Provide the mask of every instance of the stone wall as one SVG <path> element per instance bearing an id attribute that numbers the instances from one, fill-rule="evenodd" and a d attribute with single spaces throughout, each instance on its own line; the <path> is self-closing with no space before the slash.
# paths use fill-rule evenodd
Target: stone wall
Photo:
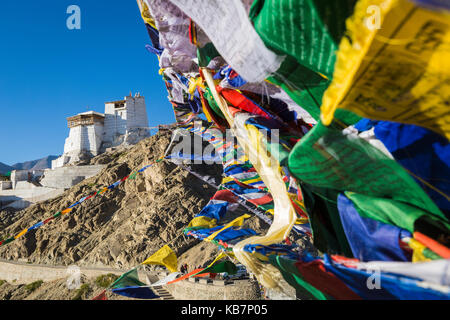
<path id="1" fill-rule="evenodd" d="M 32 202 L 37 202 L 43 196 L 53 192 L 57 190 L 53 188 L 43 187 L 34 187 L 27 189 L 18 189 L 4 190 L 0 191 L 0 198 L 5 201 L 13 201 L 17 200 L 24 199 L 28 200 Z"/>
<path id="2" fill-rule="evenodd" d="M 64 189 L 58 189 L 43 187 L 33 187 L 34 188 L 24 189 L 4 190 L 0 190 L 0 200 L 3 204 L 8 203 L 5 207 L 9 207 L 17 209 L 22 209 L 26 208 L 35 203 L 43 201 L 54 198 L 58 196 L 64 192 Z"/>
<path id="3" fill-rule="evenodd" d="M 40 280 L 47 282 L 62 279 L 67 279 L 72 274 L 68 271 L 70 266 L 57 266 L 34 264 L 29 264 L 24 261 L 11 261 L 0 259 L 0 280 L 5 280 L 11 283 L 18 284 L 26 284 Z M 89 278 L 95 277 L 110 273 L 120 276 L 130 270 L 107 268 L 108 267 L 78 266 L 81 274 Z M 157 272 L 138 270 L 138 276 L 139 280 L 144 283 L 149 284 L 148 278 L 158 279 Z"/>
<path id="4" fill-rule="evenodd" d="M 71 275 L 68 270 L 68 267 L 64 266 L 33 265 L 30 264 L 2 260 L 0 263 L 0 279 L 16 284 L 27 284 L 36 281 L 41 280 L 45 282 L 67 278 Z M 96 277 L 103 274 L 112 273 L 117 275 L 121 275 L 127 270 L 122 270 L 103 268 L 90 268 L 80 267 L 80 272 L 87 277 Z M 145 279 L 145 277 L 140 275 L 140 278 Z"/>
<path id="5" fill-rule="evenodd" d="M 28 181 L 29 175 L 29 171 L 25 170 L 13 170 L 11 173 L 11 177 L 10 177 L 12 184 L 12 188 L 16 188 L 17 183 L 21 181 Z"/>
<path id="6" fill-rule="evenodd" d="M 62 167 L 68 163 L 70 161 L 70 157 L 66 156 L 67 155 L 62 155 L 62 156 L 54 160 L 52 160 L 52 169 L 56 169 L 57 168 Z"/>
<path id="7" fill-rule="evenodd" d="M 0 181 L 0 190 L 7 190 L 12 189 L 12 182 L 10 181 Z"/>
<path id="8" fill-rule="evenodd" d="M 180 300 L 260 300 L 261 298 L 260 289 L 258 283 L 253 280 L 234 280 L 233 283 L 226 283 L 222 280 L 212 280 L 200 278 L 189 278 L 189 279 L 165 286 L 165 287 L 175 299 Z"/>
<path id="9" fill-rule="evenodd" d="M 2 204 L 2 207 L 9 207 L 17 209 L 24 209 L 35 203 L 51 199 L 61 195 L 66 189 L 70 188 L 84 180 L 97 174 L 106 166 L 104 165 L 95 165 L 91 166 L 82 166 L 64 167 L 53 169 L 46 169 L 44 172 L 44 176 L 40 182 L 41 186 L 37 186 L 26 181 L 22 181 L 12 182 L 13 189 L 0 188 L 0 200 Z M 28 171 L 18 172 L 18 174 L 27 173 L 24 176 L 28 177 Z M 19 179 L 21 176 L 16 173 L 15 179 Z"/>
<path id="10" fill-rule="evenodd" d="M 19 191 L 20 190 L 24 190 L 35 189 L 36 187 L 37 186 L 29 182 L 25 181 L 18 181 L 13 185 L 14 189 Z"/>
<path id="11" fill-rule="evenodd" d="M 44 171 L 44 176 L 40 182 L 42 186 L 46 187 L 55 188 L 70 188 L 80 182 L 99 173 L 106 165 L 94 165 L 92 166 L 80 166 L 64 167 L 53 169 L 54 170 L 48 169 Z"/>

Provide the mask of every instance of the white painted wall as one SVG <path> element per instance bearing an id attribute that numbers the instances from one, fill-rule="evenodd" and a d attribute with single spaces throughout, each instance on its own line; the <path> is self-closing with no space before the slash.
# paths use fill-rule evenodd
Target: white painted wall
<path id="1" fill-rule="evenodd" d="M 139 128 L 148 127 L 148 118 L 146 110 L 145 98 L 141 96 L 128 96 L 124 98 L 125 102 L 125 107 L 116 109 L 114 103 L 109 103 L 105 104 L 105 110 L 104 135 L 103 140 L 111 146 L 116 146 L 124 141 L 120 137 Z"/>
<path id="2" fill-rule="evenodd" d="M 40 182 L 43 187 L 56 188 L 70 188 L 83 180 L 96 175 L 106 166 L 104 165 L 92 165 L 90 166 L 72 166 L 53 169 L 52 170 L 48 169 L 44 171 L 44 176 Z"/>
<path id="3" fill-rule="evenodd" d="M 0 190 L 8 190 L 12 189 L 12 182 L 10 181 L 0 181 Z"/>
<path id="4" fill-rule="evenodd" d="M 127 130 L 130 130 L 141 127 L 148 127 L 148 115 L 147 117 L 145 98 L 141 96 L 137 97 L 126 97 L 126 106 L 128 115 L 127 120 Z"/>
<path id="5" fill-rule="evenodd" d="M 0 191 L 0 201 L 5 202 L 21 200 L 25 200 L 29 202 L 34 203 L 46 200 L 55 197 L 64 192 L 63 188 L 58 189 L 54 188 L 40 187 L 34 187 L 36 188 L 22 189 L 8 190 L 4 190 Z"/>
<path id="6" fill-rule="evenodd" d="M 62 167 L 70 161 L 70 157 L 66 156 L 67 155 L 62 155 L 62 156 L 54 160 L 52 160 L 52 169 L 56 169 L 57 168 Z"/>
<path id="7" fill-rule="evenodd" d="M 89 152 L 95 155 L 99 153 L 102 141 L 103 141 L 104 125 L 98 122 L 93 125 L 84 125 L 75 127 L 70 129 L 69 136 L 65 141 L 64 150 L 64 154 L 74 154 L 79 153 L 84 151 Z"/>

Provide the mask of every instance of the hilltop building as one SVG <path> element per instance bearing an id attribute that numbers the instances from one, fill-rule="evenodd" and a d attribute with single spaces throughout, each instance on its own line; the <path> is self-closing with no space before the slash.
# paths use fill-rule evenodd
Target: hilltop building
<path id="1" fill-rule="evenodd" d="M 97 175 L 106 165 L 95 165 L 65 166 L 67 165 L 99 155 L 108 149 L 122 145 L 132 145 L 149 136 L 148 120 L 145 102 L 145 98 L 138 93 L 134 96 L 130 95 L 119 101 L 105 102 L 105 113 L 89 111 L 67 118 L 68 126 L 70 130 L 69 135 L 65 141 L 64 154 L 52 162 L 52 169 L 38 170 L 15 170 L 11 172 L 11 181 L 0 181 L 0 210 L 7 207 L 18 209 L 23 209 L 35 203 L 57 197 L 65 191 L 85 179 Z"/>
<path id="2" fill-rule="evenodd" d="M 120 145 L 132 145 L 149 136 L 148 119 L 146 109 L 145 98 L 138 93 L 133 97 L 131 94 L 122 100 L 105 103 L 105 113 L 100 113 L 92 111 L 85 112 L 68 118 L 67 119 L 70 130 L 69 136 L 65 142 L 63 155 L 52 162 L 52 169 L 60 167 L 83 160 L 87 159 L 105 152 L 107 148 L 116 147 Z"/>

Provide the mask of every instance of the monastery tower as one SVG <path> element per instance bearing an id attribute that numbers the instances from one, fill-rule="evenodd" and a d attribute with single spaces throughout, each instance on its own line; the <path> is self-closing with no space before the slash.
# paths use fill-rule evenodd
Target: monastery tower
<path id="1" fill-rule="evenodd" d="M 137 93 L 134 97 L 130 96 L 125 97 L 123 100 L 105 103 L 105 111 L 104 134 L 103 138 L 104 148 L 113 147 L 123 143 L 134 144 L 143 138 L 148 137 L 149 133 L 148 128 L 148 119 L 146 109 L 145 98 Z"/>
<path id="2" fill-rule="evenodd" d="M 65 142 L 63 155 L 52 162 L 52 169 L 60 167 L 90 158 L 106 151 L 107 148 L 116 147 L 120 145 L 132 145 L 149 136 L 148 119 L 146 109 L 145 98 L 138 93 L 133 97 L 131 94 L 122 100 L 105 103 L 105 114 L 92 111 L 85 112 L 68 118 L 67 119 L 70 130 L 69 136 Z"/>

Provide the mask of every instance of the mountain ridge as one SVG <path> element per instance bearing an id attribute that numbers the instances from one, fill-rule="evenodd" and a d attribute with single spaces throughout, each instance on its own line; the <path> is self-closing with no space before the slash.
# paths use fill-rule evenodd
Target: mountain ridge
<path id="1" fill-rule="evenodd" d="M 17 170 L 40 170 L 44 169 L 51 168 L 51 161 L 52 161 L 58 158 L 58 156 L 51 155 L 38 159 L 14 164 L 11 166 Z"/>
<path id="2" fill-rule="evenodd" d="M 13 164 L 11 166 L 4 163 L 0 162 L 0 174 L 5 174 L 10 171 L 15 170 L 42 170 L 46 169 L 51 168 L 51 164 L 52 160 L 54 160 L 58 158 L 58 156 L 50 155 L 48 156 L 34 160 L 22 162 Z"/>
<path id="3" fill-rule="evenodd" d="M 14 170 L 14 168 L 13 167 L 8 165 L 1 162 L 0 163 L 0 174 L 5 174 L 10 171 Z"/>

